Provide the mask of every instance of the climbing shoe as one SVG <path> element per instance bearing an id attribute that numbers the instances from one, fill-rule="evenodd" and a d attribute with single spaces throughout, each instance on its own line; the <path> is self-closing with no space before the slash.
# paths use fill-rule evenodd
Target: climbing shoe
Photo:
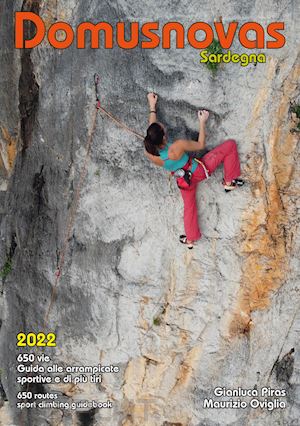
<path id="1" fill-rule="evenodd" d="M 188 249 L 191 249 L 189 250 L 193 249 L 193 243 L 189 243 L 188 244 L 186 235 L 180 235 L 179 239 L 182 244 L 186 244 Z"/>
<path id="2" fill-rule="evenodd" d="M 229 192 L 235 189 L 240 186 L 243 186 L 245 182 L 244 181 L 243 179 L 238 178 L 233 180 L 232 180 L 230 184 L 226 184 L 225 180 L 223 179 L 222 183 L 224 187 L 225 191 L 225 192 Z"/>

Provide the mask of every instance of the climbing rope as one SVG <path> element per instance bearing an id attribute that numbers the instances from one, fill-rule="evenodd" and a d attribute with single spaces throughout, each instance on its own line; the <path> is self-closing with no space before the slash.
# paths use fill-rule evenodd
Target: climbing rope
<path id="1" fill-rule="evenodd" d="M 105 114 L 113 121 L 121 127 L 125 129 L 127 131 L 134 135 L 138 138 L 142 140 L 144 140 L 145 137 L 142 135 L 136 132 L 128 127 L 123 123 L 116 118 L 110 113 L 102 107 L 101 106 L 97 106 L 97 108 Z"/>
<path id="2" fill-rule="evenodd" d="M 62 248 L 59 254 L 58 261 L 58 265 L 55 274 L 54 281 L 52 287 L 50 302 L 44 318 L 44 328 L 46 327 L 49 318 L 50 312 L 55 302 L 57 291 L 57 289 L 64 265 L 66 256 L 68 249 L 72 231 L 74 226 L 81 192 L 85 177 L 86 177 L 87 169 L 90 157 L 90 152 L 92 147 L 94 134 L 96 129 L 98 111 L 102 112 L 114 122 L 128 132 L 143 140 L 143 136 L 127 126 L 100 105 L 100 99 L 98 87 L 99 83 L 99 77 L 96 73 L 94 77 L 96 96 L 96 109 L 92 121 L 91 129 L 88 135 L 86 146 L 86 152 L 83 165 L 80 173 L 78 185 L 76 189 L 74 197 L 67 220 L 66 230 Z M 65 158 L 48 144 L 48 147 L 57 157 L 61 161 Z M 25 410 L 21 414 L 20 419 L 21 425 L 24 426 Z M 28 392 L 29 386 L 29 382 L 26 387 Z"/>
<path id="3" fill-rule="evenodd" d="M 138 138 L 142 140 L 144 140 L 144 136 L 138 133 L 127 126 L 102 107 L 100 102 L 99 87 L 99 83 L 100 79 L 98 74 L 95 74 L 94 77 L 95 88 L 96 94 L 96 108 L 103 112 L 106 115 L 114 122 L 118 125 L 123 128 L 130 133 L 134 135 Z"/>
<path id="4" fill-rule="evenodd" d="M 98 74 L 94 74 L 94 79 L 96 95 L 96 110 L 95 110 L 90 131 L 86 143 L 86 152 L 83 165 L 80 173 L 78 185 L 76 189 L 74 197 L 67 220 L 67 224 L 62 249 L 59 254 L 58 263 L 52 288 L 51 297 L 49 305 L 44 318 L 44 327 L 46 327 L 49 317 L 49 315 L 55 301 L 57 289 L 64 265 L 67 252 L 76 217 L 80 196 L 85 177 L 86 177 L 88 164 L 90 159 L 90 153 L 93 142 L 93 139 L 96 128 L 98 110 L 102 112 L 118 125 L 126 130 L 140 139 L 144 139 L 144 137 L 124 124 L 101 106 L 98 86 L 99 84 L 99 78 Z"/>

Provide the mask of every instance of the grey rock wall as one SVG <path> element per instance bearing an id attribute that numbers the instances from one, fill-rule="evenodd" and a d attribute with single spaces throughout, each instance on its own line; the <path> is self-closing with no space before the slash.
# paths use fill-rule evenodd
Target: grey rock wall
<path id="1" fill-rule="evenodd" d="M 12 260 L 12 271 L 2 282 L 1 311 L 1 380 L 8 400 L 0 411 L 0 422 L 27 426 L 62 425 L 133 426 L 192 425 L 298 425 L 300 409 L 299 306 L 299 160 L 296 134 L 290 132 L 294 125 L 289 102 L 299 101 L 298 10 L 295 1 L 231 2 L 166 2 L 162 7 L 161 2 L 88 2 L 68 0 L 64 2 L 1 1 L 1 41 L 0 176 L 1 264 L 5 264 L 8 255 Z M 70 22 L 74 27 L 84 20 L 115 22 L 122 21 L 179 21 L 187 26 L 196 21 L 212 22 L 222 16 L 224 23 L 237 18 L 240 23 L 253 20 L 263 23 L 280 20 L 285 22 L 286 46 L 279 50 L 266 51 L 267 63 L 242 67 L 238 64 L 222 65 L 215 76 L 199 62 L 198 51 L 188 46 L 183 50 L 166 50 L 78 49 L 54 50 L 45 42 L 31 51 L 20 52 L 13 48 L 13 12 L 20 9 L 37 11 L 48 25 L 58 20 Z M 58 258 L 63 248 L 67 222 L 85 158 L 87 140 L 94 112 L 93 74 L 99 72 L 102 106 L 143 135 L 147 126 L 146 92 L 154 89 L 159 95 L 158 118 L 167 126 L 170 137 L 195 137 L 197 130 L 197 109 L 210 109 L 207 143 L 212 148 L 227 138 L 236 138 L 247 186 L 236 192 L 225 194 L 221 186 L 222 170 L 218 169 L 212 178 L 198 186 L 199 216 L 203 237 L 191 253 L 177 242 L 183 230 L 181 195 L 164 171 L 154 167 L 144 158 L 142 142 L 99 113 L 90 158 L 55 300 L 44 329 L 44 320 L 51 298 Z M 48 351 L 54 361 L 75 365 L 114 364 L 120 367 L 118 375 L 105 375 L 102 385 L 81 385 L 67 392 L 69 399 L 114 400 L 114 409 L 91 412 L 31 410 L 19 412 L 15 409 L 16 386 L 15 381 L 16 335 L 18 331 L 38 331 L 42 329 L 57 332 L 58 348 Z M 267 386 L 287 389 L 287 409 L 274 411 L 246 409 L 203 409 L 203 399 L 212 397 L 215 386 L 251 388 Z M 282 360 L 293 347 L 290 370 Z M 240 54 L 244 49 L 235 41 L 232 50 Z"/>

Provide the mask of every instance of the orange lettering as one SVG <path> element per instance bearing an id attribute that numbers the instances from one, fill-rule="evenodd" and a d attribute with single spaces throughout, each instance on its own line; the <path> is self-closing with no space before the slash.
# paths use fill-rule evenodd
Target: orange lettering
<path id="1" fill-rule="evenodd" d="M 236 31 L 238 24 L 237 22 L 232 22 L 229 24 L 227 34 L 225 35 L 224 27 L 222 22 L 215 22 L 214 24 L 218 37 L 219 41 L 223 49 L 228 49 L 231 47 Z"/>
<path id="2" fill-rule="evenodd" d="M 212 42 L 214 38 L 214 34 L 212 29 L 210 25 L 204 22 L 198 22 L 193 24 L 192 24 L 188 31 L 187 37 L 188 37 L 189 44 L 193 47 L 199 49 L 207 48 Z M 206 35 L 205 39 L 202 41 L 198 41 L 195 36 L 196 31 L 204 31 Z"/>
<path id="3" fill-rule="evenodd" d="M 268 35 L 269 35 L 277 41 L 267 41 L 267 48 L 271 48 L 271 49 L 284 47 L 285 43 L 285 38 L 283 34 L 278 33 L 277 29 L 278 30 L 284 30 L 284 23 L 282 22 L 276 22 L 269 24 L 267 28 Z"/>
<path id="4" fill-rule="evenodd" d="M 262 25 L 256 22 L 246 22 L 240 27 L 238 36 L 242 47 L 249 49 L 262 49 L 266 46 L 269 50 L 281 48 L 286 44 L 286 38 L 281 32 L 285 27 L 284 22 L 271 22 L 267 28 L 267 33 L 272 39 L 265 42 L 265 31 Z M 222 48 L 228 49 L 232 46 L 238 27 L 238 21 L 229 22 L 227 32 L 221 19 L 219 22 L 214 22 L 214 28 L 206 22 L 194 22 L 187 31 L 187 38 L 190 45 L 197 49 L 205 49 L 214 41 L 214 29 Z M 15 12 L 15 49 L 31 49 L 39 45 L 44 39 L 46 32 L 45 24 L 40 16 L 32 12 Z M 185 27 L 179 22 L 168 22 L 163 26 L 161 36 L 155 32 L 159 30 L 159 22 L 145 22 L 141 28 L 141 34 L 146 39 L 141 41 L 141 49 L 154 49 L 162 43 L 162 49 L 171 49 L 171 35 L 174 30 L 176 39 L 175 45 L 177 49 L 183 49 L 185 45 Z M 89 22 L 82 22 L 77 29 L 77 48 L 82 49 L 86 48 L 85 37 L 89 31 L 91 49 L 99 49 L 101 39 L 106 49 L 112 49 L 114 44 L 114 29 L 112 25 L 106 22 L 100 22 L 96 24 Z M 50 44 L 56 49 L 66 49 L 74 42 L 74 31 L 68 23 L 62 22 L 57 22 L 50 26 L 47 36 Z M 130 23 L 130 30 L 127 41 L 125 37 L 125 28 L 126 22 L 116 22 L 116 42 L 121 49 L 133 49 L 139 45 L 140 30 L 138 21 Z M 196 37 L 199 30 L 203 32 L 204 39 L 199 41 Z M 254 40 L 247 37 L 250 30 L 256 34 Z M 60 30 L 66 34 L 64 39 L 57 34 Z M 100 36 L 100 31 L 104 33 L 104 40 Z"/>
<path id="5" fill-rule="evenodd" d="M 72 27 L 68 24 L 64 22 L 57 22 L 52 25 L 51 26 L 48 31 L 48 38 L 49 42 L 54 48 L 61 49 L 65 49 L 69 47 L 72 43 L 74 39 L 74 33 Z M 57 40 L 56 35 L 57 31 L 61 31 L 65 32 L 66 36 L 64 40 Z"/>
<path id="6" fill-rule="evenodd" d="M 143 35 L 149 39 L 151 40 L 147 41 L 142 41 L 141 46 L 142 48 L 149 49 L 155 48 L 159 46 L 160 40 L 159 36 L 151 31 L 154 30 L 158 30 L 160 25 L 156 22 L 149 22 L 151 23 L 146 23 L 142 26 L 141 31 Z"/>
<path id="7" fill-rule="evenodd" d="M 15 46 L 17 49 L 28 48 L 28 49 L 33 48 L 40 44 L 44 38 L 46 30 L 43 20 L 36 14 L 32 12 L 15 12 Z M 32 39 L 24 41 L 24 21 L 28 20 L 34 23 L 36 27 L 36 34 Z"/>
<path id="8" fill-rule="evenodd" d="M 250 22 L 242 25 L 239 32 L 239 38 L 240 42 L 245 48 L 252 49 L 257 48 L 261 49 L 264 48 L 264 31 L 263 27 L 259 24 L 255 22 Z M 256 32 L 256 39 L 254 40 L 249 40 L 247 37 L 247 32 L 249 31 L 252 30 Z"/>
<path id="9" fill-rule="evenodd" d="M 111 49 L 113 46 L 113 29 L 110 24 L 105 22 L 101 22 L 97 24 L 93 24 L 89 22 L 83 22 L 78 26 L 77 33 L 77 48 L 81 49 L 85 49 L 85 31 L 91 31 L 91 48 L 95 49 L 99 49 L 99 31 L 102 30 L 105 32 L 105 48 Z"/>
<path id="10" fill-rule="evenodd" d="M 138 22 L 134 22 L 130 23 L 130 28 L 131 34 L 130 39 L 129 41 L 125 40 L 125 23 L 121 22 L 117 23 L 117 42 L 120 48 L 129 49 L 135 48 L 138 44 L 139 42 L 139 26 Z"/>
<path id="11" fill-rule="evenodd" d="M 170 49 L 170 34 L 172 30 L 176 31 L 176 48 L 183 49 L 184 47 L 184 29 L 183 25 L 177 22 L 168 22 L 170 23 L 166 23 L 163 27 L 162 34 L 162 48 L 169 49 Z"/>

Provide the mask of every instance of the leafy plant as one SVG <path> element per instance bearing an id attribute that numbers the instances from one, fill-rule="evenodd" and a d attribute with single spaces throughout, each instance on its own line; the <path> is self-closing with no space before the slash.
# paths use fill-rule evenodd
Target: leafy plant
<path id="1" fill-rule="evenodd" d="M 162 325 L 161 324 L 161 319 L 159 317 L 155 317 L 153 320 L 153 324 L 156 326 Z"/>
<path id="2" fill-rule="evenodd" d="M 224 53 L 223 52 L 223 50 L 221 46 L 219 41 L 216 39 L 214 39 L 207 49 L 207 55 L 214 54 L 216 55 Z M 209 70 L 215 73 L 218 67 L 219 63 L 217 62 L 213 62 L 207 61 L 206 64 Z"/>
<path id="3" fill-rule="evenodd" d="M 7 257 L 6 261 L 2 268 L 0 272 L 0 276 L 3 280 L 4 279 L 9 275 L 12 270 L 12 262 L 11 258 Z"/>
<path id="4" fill-rule="evenodd" d="M 291 111 L 293 113 L 295 113 L 297 118 L 300 119 L 300 104 L 294 104 L 293 106 L 292 104 Z"/>
<path id="5" fill-rule="evenodd" d="M 296 122 L 295 123 L 295 127 L 291 129 L 292 134 L 293 133 L 296 132 L 300 132 L 300 104 L 293 104 L 291 107 L 290 111 L 296 115 L 296 119 L 292 121 Z"/>

